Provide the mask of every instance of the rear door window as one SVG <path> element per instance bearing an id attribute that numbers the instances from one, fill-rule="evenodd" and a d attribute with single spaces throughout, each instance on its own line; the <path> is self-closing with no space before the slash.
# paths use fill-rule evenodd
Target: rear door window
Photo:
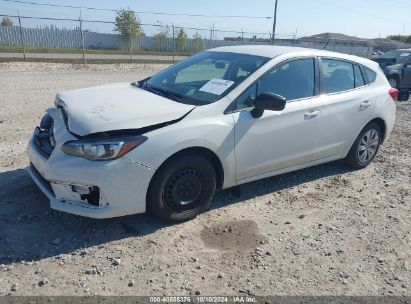
<path id="1" fill-rule="evenodd" d="M 321 59 L 321 73 L 322 93 L 326 94 L 342 92 L 354 89 L 355 87 L 355 80 L 353 64 L 349 63 L 349 62 L 331 59 Z"/>

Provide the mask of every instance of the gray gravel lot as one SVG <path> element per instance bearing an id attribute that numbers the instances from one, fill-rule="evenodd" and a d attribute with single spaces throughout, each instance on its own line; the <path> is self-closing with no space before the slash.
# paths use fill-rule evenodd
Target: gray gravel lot
<path id="1" fill-rule="evenodd" d="M 190 294 L 215 295 L 411 295 L 411 102 L 398 105 L 397 123 L 392 137 L 369 168 L 361 171 L 353 171 L 340 162 L 336 162 L 244 185 L 234 190 L 226 190 L 217 194 L 210 211 L 189 222 L 176 225 L 164 224 L 146 214 L 108 220 L 92 220 L 50 210 L 47 199 L 37 188 L 23 169 L 29 163 L 25 154 L 25 146 L 46 107 L 51 106 L 56 92 L 64 90 L 115 82 L 129 82 L 143 78 L 165 67 L 160 65 L 75 65 L 32 63 L 6 63 L 0 66 L 0 295 L 186 295 Z"/>

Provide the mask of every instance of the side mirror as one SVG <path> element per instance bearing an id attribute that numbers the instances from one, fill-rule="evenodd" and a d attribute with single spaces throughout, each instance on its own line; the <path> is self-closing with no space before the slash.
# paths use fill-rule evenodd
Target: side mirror
<path id="1" fill-rule="evenodd" d="M 287 102 L 286 98 L 280 95 L 272 93 L 267 92 L 261 94 L 256 97 L 255 103 L 255 107 L 251 113 L 254 118 L 260 118 L 263 114 L 265 110 L 272 111 L 282 111 L 285 109 L 286 103 Z"/>

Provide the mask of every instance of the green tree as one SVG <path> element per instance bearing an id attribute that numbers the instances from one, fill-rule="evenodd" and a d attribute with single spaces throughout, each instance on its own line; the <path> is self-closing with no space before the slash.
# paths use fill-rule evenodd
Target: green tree
<path id="1" fill-rule="evenodd" d="M 167 50 L 167 41 L 170 36 L 170 28 L 168 25 L 164 25 L 160 23 L 159 30 L 154 36 L 154 38 L 158 45 L 158 50 L 165 51 Z"/>
<path id="2" fill-rule="evenodd" d="M 136 16 L 135 12 L 129 9 L 127 10 L 123 9 L 123 10 L 118 11 L 115 20 L 115 31 L 119 32 L 120 34 L 127 44 L 128 48 L 131 50 L 132 46 L 132 42 L 134 38 L 145 35 L 141 27 L 141 23 L 140 19 Z"/>
<path id="3" fill-rule="evenodd" d="M 193 44 L 195 52 L 198 52 L 203 50 L 204 48 L 203 42 L 203 38 L 201 36 L 197 31 L 193 36 Z"/>
<path id="4" fill-rule="evenodd" d="M 13 25 L 13 23 L 11 19 L 7 17 L 3 17 L 1 24 L 1 26 L 10 27 L 14 26 Z"/>
<path id="5" fill-rule="evenodd" d="M 389 39 L 402 42 L 407 43 L 411 43 L 411 35 L 391 35 L 387 37 Z"/>
<path id="6" fill-rule="evenodd" d="M 179 30 L 177 37 L 177 42 L 176 40 L 177 46 L 177 50 L 180 51 L 185 51 L 185 46 L 187 38 L 188 37 L 184 29 L 183 28 Z"/>

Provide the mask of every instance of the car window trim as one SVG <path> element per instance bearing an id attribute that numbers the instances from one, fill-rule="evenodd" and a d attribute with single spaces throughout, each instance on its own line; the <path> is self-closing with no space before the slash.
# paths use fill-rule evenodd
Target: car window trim
<path id="1" fill-rule="evenodd" d="M 354 84 L 355 88 L 361 88 L 367 85 L 367 84 L 363 71 L 362 66 L 359 64 L 353 64 L 354 78 Z M 355 67 L 356 65 L 359 69 L 364 85 L 360 86 L 357 87 L 356 84 L 357 76 L 356 78 Z"/>
<path id="2" fill-rule="evenodd" d="M 320 84 L 320 96 L 325 96 L 336 95 L 354 91 L 357 90 L 362 89 L 366 87 L 370 86 L 376 81 L 372 82 L 368 82 L 368 78 L 364 76 L 364 69 L 363 71 L 364 66 L 361 64 L 354 61 L 349 60 L 335 57 L 327 56 L 318 56 L 319 63 L 319 67 L 320 79 L 319 78 Z M 356 87 L 352 89 L 330 93 L 323 93 L 323 89 L 322 72 L 322 64 L 321 66 L 322 59 L 328 60 L 332 60 L 341 61 L 352 64 L 353 66 L 357 64 L 360 68 L 361 72 L 363 76 L 363 79 L 366 84 L 365 85 L 360 87 Z M 354 81 L 354 85 L 355 87 L 355 82 Z M 354 73 L 354 69 L 353 67 L 353 71 Z"/>
<path id="3" fill-rule="evenodd" d="M 235 110 L 233 108 L 242 94 L 249 89 L 254 85 L 256 85 L 256 89 L 258 93 L 258 84 L 261 78 L 272 72 L 275 69 L 282 65 L 292 61 L 307 59 L 314 59 L 314 85 L 313 96 L 298 99 L 288 100 L 287 99 L 287 103 L 297 102 L 304 100 L 312 99 L 319 96 L 320 91 L 320 87 L 319 80 L 320 80 L 319 63 L 318 56 L 309 55 L 311 56 L 300 56 L 287 59 L 278 63 L 271 68 L 257 79 L 245 89 L 231 102 L 229 106 L 225 109 L 224 114 L 225 115 L 246 111 L 249 111 L 253 109 L 253 107 L 246 108 Z"/>

